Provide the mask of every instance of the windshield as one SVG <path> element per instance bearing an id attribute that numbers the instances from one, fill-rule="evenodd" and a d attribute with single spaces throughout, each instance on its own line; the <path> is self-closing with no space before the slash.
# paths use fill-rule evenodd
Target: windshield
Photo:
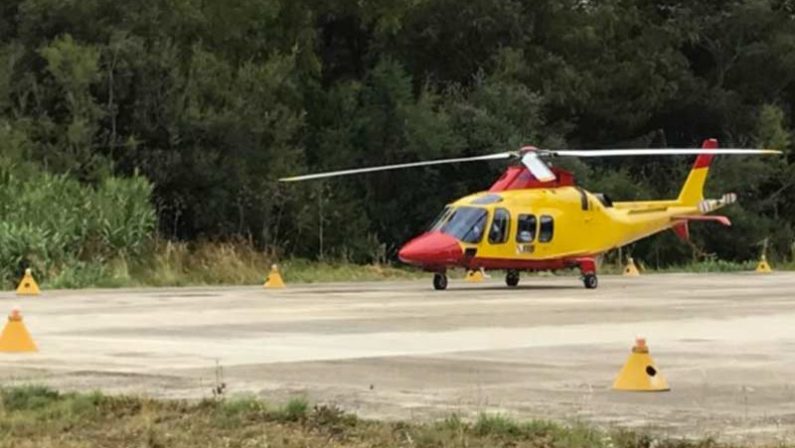
<path id="1" fill-rule="evenodd" d="M 450 206 L 444 208 L 444 209 L 437 217 L 429 227 L 429 231 L 436 231 L 440 230 L 442 226 L 446 223 L 452 212 L 452 210 Z"/>
<path id="2" fill-rule="evenodd" d="M 444 215 L 445 219 L 438 229 L 442 232 L 466 243 L 478 243 L 482 238 L 488 214 L 485 209 L 473 207 L 460 207 L 447 214 Z"/>

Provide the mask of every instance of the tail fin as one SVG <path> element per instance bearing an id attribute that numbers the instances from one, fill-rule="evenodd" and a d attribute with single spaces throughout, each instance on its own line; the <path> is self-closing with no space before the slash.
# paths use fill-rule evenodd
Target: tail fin
<path id="1" fill-rule="evenodd" d="M 697 157 L 692 169 L 689 174 L 683 186 L 678 198 L 678 202 L 684 205 L 696 205 L 704 198 L 703 191 L 710 165 L 714 157 L 712 154 L 700 154 Z M 702 148 L 707 149 L 714 149 L 718 148 L 718 141 L 715 139 L 707 139 L 702 143 Z"/>

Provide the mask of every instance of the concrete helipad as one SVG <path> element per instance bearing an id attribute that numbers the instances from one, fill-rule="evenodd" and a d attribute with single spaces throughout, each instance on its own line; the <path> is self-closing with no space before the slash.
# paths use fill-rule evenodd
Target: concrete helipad
<path id="1" fill-rule="evenodd" d="M 0 294 L 0 314 L 20 304 L 27 325 L 39 345 L 40 353 L 25 355 L 0 354 L 0 379 L 6 384 L 37 382 L 67 389 L 100 390 L 166 397 L 208 398 L 219 383 L 226 383 L 226 394 L 253 392 L 273 401 L 304 393 L 313 401 L 332 403 L 366 417 L 421 418 L 500 411 L 522 418 L 534 417 L 653 429 L 667 435 L 710 436 L 733 440 L 788 441 L 795 439 L 795 273 L 758 274 L 651 274 L 636 278 L 602 276 L 599 290 L 584 290 L 576 277 L 526 277 L 518 289 L 506 289 L 499 277 L 478 285 L 452 281 L 448 291 L 432 291 L 429 280 L 421 282 L 292 285 L 281 292 L 254 287 L 68 291 L 47 291 L 37 298 L 18 298 L 11 293 Z M 667 393 L 620 393 L 608 389 L 628 354 L 636 335 L 646 336 L 654 358 L 673 389 Z"/>

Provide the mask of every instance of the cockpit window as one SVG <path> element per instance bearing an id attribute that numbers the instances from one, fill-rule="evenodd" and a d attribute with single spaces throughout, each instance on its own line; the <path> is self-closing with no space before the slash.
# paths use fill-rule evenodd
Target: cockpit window
<path id="1" fill-rule="evenodd" d="M 453 210 L 447 221 L 441 226 L 440 231 L 461 241 L 467 243 L 478 243 L 482 238 L 488 214 L 485 209 L 473 207 L 460 207 Z"/>
<path id="2" fill-rule="evenodd" d="M 450 208 L 449 206 L 444 208 L 444 209 L 437 217 L 433 222 L 429 228 L 429 231 L 438 231 L 448 220 L 452 212 L 451 206 Z"/>

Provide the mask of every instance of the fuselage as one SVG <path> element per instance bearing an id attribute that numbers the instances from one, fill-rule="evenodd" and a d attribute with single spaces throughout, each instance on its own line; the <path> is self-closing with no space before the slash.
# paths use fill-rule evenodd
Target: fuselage
<path id="1" fill-rule="evenodd" d="M 555 186 L 532 185 L 528 188 L 521 188 L 481 192 L 461 198 L 449 204 L 427 232 L 407 243 L 399 253 L 400 260 L 434 271 L 442 271 L 449 267 L 525 270 L 559 269 L 576 266 L 584 259 L 592 259 L 598 255 L 686 222 L 689 216 L 703 215 L 704 205 L 689 203 L 685 204 L 677 200 L 622 202 L 613 203 L 603 195 L 594 194 L 572 184 Z M 712 209 L 722 205 L 713 200 Z"/>

